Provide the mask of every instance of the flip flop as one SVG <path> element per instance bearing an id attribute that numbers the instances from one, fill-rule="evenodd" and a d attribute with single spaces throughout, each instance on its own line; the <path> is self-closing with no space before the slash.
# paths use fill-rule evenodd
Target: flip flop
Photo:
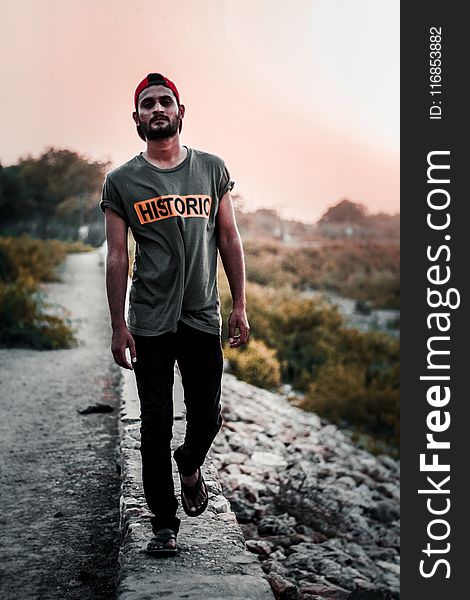
<path id="1" fill-rule="evenodd" d="M 189 516 L 194 517 L 198 516 L 204 512 L 208 505 L 208 491 L 200 467 L 198 469 L 199 473 L 198 480 L 192 487 L 184 483 L 180 473 L 181 491 L 181 500 L 184 512 Z M 197 510 L 191 511 L 186 501 L 186 497 L 192 499 L 196 499 L 200 491 L 202 487 L 205 492 L 205 499 L 201 505 Z"/>
<path id="2" fill-rule="evenodd" d="M 169 556 L 173 556 L 178 554 L 178 548 L 173 548 L 165 547 L 165 545 L 170 539 L 174 539 L 176 543 L 176 533 L 172 529 L 167 528 L 159 530 L 155 535 L 153 539 L 149 542 L 145 551 L 148 554 L 155 556 L 165 557 Z"/>

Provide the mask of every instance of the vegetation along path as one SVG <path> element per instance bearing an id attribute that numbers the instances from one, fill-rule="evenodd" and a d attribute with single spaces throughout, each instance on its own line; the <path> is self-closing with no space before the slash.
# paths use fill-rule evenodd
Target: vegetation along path
<path id="1" fill-rule="evenodd" d="M 0 597 L 4 600 L 28 599 L 107 600 L 115 597 L 115 577 L 118 551 L 120 477 L 117 469 L 118 449 L 118 415 L 119 369 L 114 363 L 110 351 L 110 331 L 100 253 L 96 252 L 69 255 L 60 269 L 61 282 L 43 286 L 48 300 L 67 309 L 77 330 L 78 345 L 70 349 L 43 351 L 24 349 L 0 349 L 0 451 L 2 458 L 0 469 Z M 111 412 L 78 412 L 97 403 L 111 405 Z"/>

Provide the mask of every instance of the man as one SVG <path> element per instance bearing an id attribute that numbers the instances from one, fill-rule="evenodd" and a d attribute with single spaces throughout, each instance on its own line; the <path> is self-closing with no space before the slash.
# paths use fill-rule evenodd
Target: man
<path id="1" fill-rule="evenodd" d="M 230 192 L 234 185 L 223 160 L 216 156 L 180 145 L 180 135 L 185 111 L 175 84 L 161 74 L 153 73 L 143 79 L 135 89 L 133 118 L 139 135 L 146 143 L 146 150 L 106 175 L 100 206 L 105 213 L 107 245 L 106 282 L 112 326 L 112 354 L 120 367 L 134 370 L 141 407 L 141 449 L 143 486 L 147 504 L 154 515 L 151 520 L 154 537 L 148 548 L 149 552 L 166 556 L 176 553 L 176 538 L 181 521 L 175 516 L 178 505 L 172 476 L 171 447 L 173 420 L 172 391 L 176 359 L 182 377 L 187 422 L 184 443 L 172 453 L 180 474 L 182 507 L 188 516 L 198 516 L 207 508 L 208 493 L 201 470 L 206 455 L 222 424 L 220 397 L 223 358 L 221 344 L 220 310 L 217 283 L 217 249 L 221 256 L 232 294 L 233 305 L 228 324 L 229 343 L 232 348 L 248 343 L 249 327 L 245 309 L 245 270 L 242 246 L 235 220 Z M 136 251 L 129 302 L 128 323 L 124 316 L 128 269 L 127 231 L 130 227 L 136 242 Z M 125 355 L 129 348 L 131 363 Z"/>

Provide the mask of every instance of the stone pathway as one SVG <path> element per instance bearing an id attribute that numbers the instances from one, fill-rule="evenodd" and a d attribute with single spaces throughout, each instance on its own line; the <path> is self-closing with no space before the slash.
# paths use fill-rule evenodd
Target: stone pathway
<path id="1" fill-rule="evenodd" d="M 119 561 L 120 565 L 120 579 L 117 596 L 118 600 L 142 600 L 159 597 L 175 599 L 189 598 L 195 600 L 272 600 L 274 596 L 256 556 L 247 550 L 243 534 L 226 498 L 222 495 L 221 486 L 209 452 L 202 469 L 209 493 L 209 506 L 203 514 L 196 518 L 187 517 L 180 506 L 177 514 L 182 520 L 178 537 L 179 555 L 171 558 L 157 558 L 148 556 L 143 552 L 152 535 L 148 511 L 143 495 L 141 479 L 140 436 L 139 408 L 134 378 L 132 372 L 125 372 L 121 424 L 121 434 L 123 489 L 121 505 L 123 540 Z M 185 428 L 183 394 L 180 378 L 177 373 L 174 394 L 174 435 L 172 442 L 172 450 L 183 442 Z M 179 498 L 180 485 L 175 463 L 173 459 L 175 489 Z"/>

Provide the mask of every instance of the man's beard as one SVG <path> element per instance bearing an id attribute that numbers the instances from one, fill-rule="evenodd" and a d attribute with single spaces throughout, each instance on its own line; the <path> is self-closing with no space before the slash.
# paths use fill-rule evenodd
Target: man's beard
<path id="1" fill-rule="evenodd" d="M 167 121 L 162 120 L 158 125 L 158 127 L 152 127 L 152 121 L 155 122 L 155 118 L 146 125 L 142 124 L 140 126 L 147 140 L 154 140 L 163 139 L 171 137 L 177 133 L 179 125 L 179 117 L 175 117 L 174 119 L 166 120 Z"/>

